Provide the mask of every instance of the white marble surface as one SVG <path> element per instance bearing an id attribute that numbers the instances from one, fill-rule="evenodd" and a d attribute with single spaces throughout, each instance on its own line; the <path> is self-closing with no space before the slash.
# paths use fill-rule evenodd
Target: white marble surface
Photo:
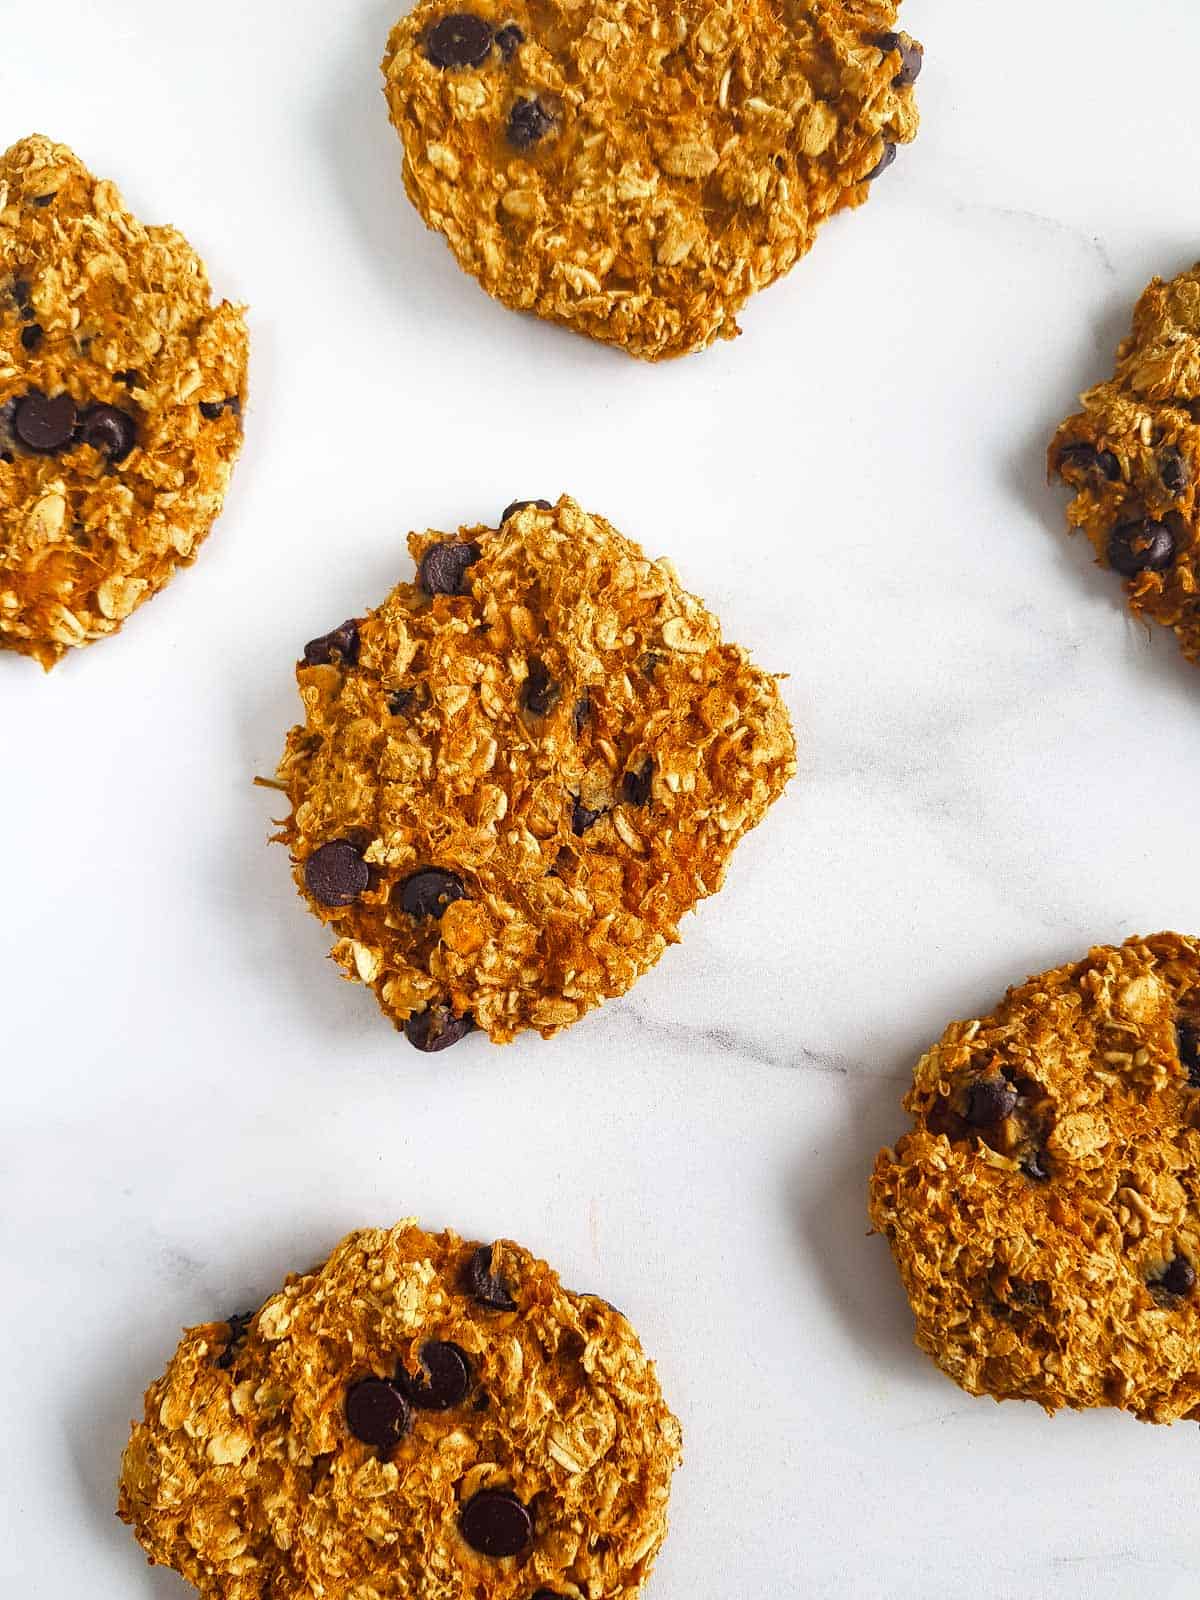
<path id="1" fill-rule="evenodd" d="M 0 660 L 3 1037 L 0 1228 L 0 1594 L 26 1600 L 183 1600 L 178 1579 L 146 1570 L 111 1507 L 127 1423 L 183 1325 L 250 1303 L 353 1226 L 409 1213 L 477 1235 L 515 1235 L 628 1310 L 655 1356 L 688 1440 L 654 1598 L 1195 1596 L 1196 1431 L 969 1400 L 920 1357 L 884 1244 L 865 1237 L 864 1184 L 874 1150 L 901 1129 L 897 1102 L 914 1057 L 948 1019 L 986 1009 L 1007 982 L 1138 930 L 1200 927 L 1196 823 L 1200 674 L 1126 617 L 1116 588 L 1062 532 L 1062 495 L 1044 486 L 1043 446 L 1080 386 L 1104 373 L 1136 292 L 1200 255 L 1196 186 L 1200 10 L 1183 0 L 909 1 L 905 22 L 927 42 L 923 132 L 862 212 L 832 224 L 810 260 L 746 312 L 741 342 L 655 370 L 493 306 L 407 209 L 375 73 L 392 7 L 386 1 L 64 0 L 40 13 L 3 0 L 0 145 L 37 127 L 69 141 L 149 219 L 176 220 L 205 252 L 217 285 L 253 304 L 253 406 L 232 500 L 201 562 L 111 641 L 44 678 L 27 662 Z M 511 497 L 569 491 L 675 562 L 765 665 L 784 670 L 803 749 L 799 779 L 654 975 L 565 1038 L 493 1053 L 477 1041 L 427 1063 L 389 1033 L 365 993 L 339 982 L 267 836 L 273 799 L 248 781 L 271 768 L 296 707 L 290 664 L 302 641 L 379 597 L 402 568 L 405 530 L 489 518 Z"/>

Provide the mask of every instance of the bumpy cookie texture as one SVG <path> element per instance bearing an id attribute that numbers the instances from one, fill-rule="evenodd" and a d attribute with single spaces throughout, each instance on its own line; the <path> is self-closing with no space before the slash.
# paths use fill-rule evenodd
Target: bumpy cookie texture
<path id="1" fill-rule="evenodd" d="M 906 1103 L 916 1127 L 877 1158 L 871 1184 L 870 1219 L 890 1243 L 916 1317 L 916 1341 L 945 1372 L 972 1394 L 1035 1400 L 1045 1408 L 1115 1406 L 1153 1423 L 1200 1417 L 1200 1130 L 1200 941 L 1169 933 L 1092 950 L 1085 960 L 1026 981 L 987 1018 L 954 1024 L 918 1065 Z"/>
<path id="2" fill-rule="evenodd" d="M 640 1595 L 666 1532 L 670 1478 L 680 1458 L 680 1430 L 628 1320 L 600 1298 L 567 1292 L 549 1267 L 512 1243 L 470 1246 L 451 1233 L 429 1234 L 407 1220 L 390 1229 L 351 1233 L 320 1268 L 293 1278 L 256 1313 L 187 1330 L 164 1375 L 151 1385 L 125 1453 L 118 1507 L 154 1563 L 173 1567 L 210 1600 L 621 1600 Z"/>
<path id="3" fill-rule="evenodd" d="M 381 607 L 310 643 L 296 672 L 307 721 L 291 731 L 278 776 L 293 809 L 279 837 L 291 848 L 299 890 L 336 936 L 333 954 L 349 975 L 372 986 L 382 1007 L 422 1050 L 441 1049 L 477 1025 L 500 1043 L 529 1027 L 549 1036 L 632 985 L 677 938 L 680 916 L 719 888 L 736 841 L 760 820 L 794 770 L 794 740 L 776 682 L 721 636 L 717 620 L 680 585 L 673 571 L 566 497 L 509 506 L 499 527 L 410 537 L 418 582 L 401 582 Z"/>
<path id="4" fill-rule="evenodd" d="M 68 148 L 34 135 L 0 156 L 0 647 L 32 656 L 48 669 L 68 650 L 111 634 L 182 565 L 190 564 L 219 511 L 241 440 L 241 412 L 246 386 L 247 335 L 241 311 L 226 303 L 213 307 L 203 264 L 178 232 L 168 227 L 145 227 L 125 210 L 113 183 L 93 177 Z"/>
<path id="5" fill-rule="evenodd" d="M 1098 562 L 1122 576 L 1132 611 L 1174 629 L 1186 658 L 1200 663 L 1200 269 L 1199 265 L 1170 282 L 1155 279 L 1135 307 L 1132 333 L 1120 344 L 1115 377 L 1082 395 L 1083 411 L 1064 422 L 1050 447 L 1049 465 L 1075 492 L 1067 514 L 1072 529 L 1083 528 L 1095 548 Z"/>
<path id="6" fill-rule="evenodd" d="M 822 221 L 841 208 L 857 205 L 918 127 L 912 85 L 921 65 L 921 46 L 896 30 L 894 0 L 683 0 L 474 0 L 465 11 L 444 0 L 425 0 L 392 31 L 383 65 L 390 116 L 404 143 L 405 188 L 427 225 L 443 233 L 461 266 L 498 299 L 650 359 L 678 355 L 738 334 L 736 315 L 751 294 L 786 273 L 809 248 Z"/>

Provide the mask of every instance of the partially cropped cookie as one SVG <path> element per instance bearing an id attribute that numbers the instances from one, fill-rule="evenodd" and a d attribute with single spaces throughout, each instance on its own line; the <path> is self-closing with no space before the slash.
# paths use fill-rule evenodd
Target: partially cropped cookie
<path id="1" fill-rule="evenodd" d="M 1170 282 L 1155 279 L 1135 307 L 1132 332 L 1119 346 L 1115 375 L 1082 396 L 1083 410 L 1063 423 L 1050 447 L 1049 465 L 1075 492 L 1067 515 L 1072 528 L 1085 530 L 1101 563 L 1123 580 L 1130 607 L 1136 614 L 1173 628 L 1187 659 L 1200 663 L 1200 264 Z"/>
<path id="2" fill-rule="evenodd" d="M 500 1043 L 531 1027 L 549 1037 L 610 996 L 622 994 L 677 940 L 680 917 L 720 886 L 737 840 L 759 822 L 794 770 L 794 740 L 776 681 L 721 635 L 717 620 L 681 586 L 673 570 L 566 498 L 509 507 L 500 525 L 410 537 L 418 581 L 400 583 L 382 605 L 308 645 L 297 673 L 307 721 L 291 731 L 278 776 L 293 808 L 280 836 L 292 851 L 298 888 L 335 937 L 333 955 L 349 975 L 371 985 L 383 1009 L 421 1050 L 442 1049 L 477 1025 Z"/>
<path id="3" fill-rule="evenodd" d="M 48 669 L 68 650 L 114 633 L 137 607 L 163 587 L 178 566 L 190 564 L 219 512 L 242 437 L 241 412 L 246 386 L 247 334 L 241 310 L 225 302 L 213 306 L 203 263 L 180 234 L 171 227 L 146 227 L 128 212 L 112 182 L 94 177 L 66 147 L 33 135 L 0 156 L 0 647 L 32 656 Z"/>
<path id="4" fill-rule="evenodd" d="M 697 350 L 738 333 L 737 314 L 751 294 L 784 274 L 807 252 L 822 221 L 842 208 L 858 205 L 918 127 L 912 87 L 922 62 L 922 46 L 896 28 L 896 0 L 598 0 L 476 0 L 465 11 L 444 0 L 424 0 L 392 30 L 383 64 L 390 116 L 403 141 L 405 188 L 428 226 L 442 232 L 462 267 L 498 299 L 653 360 Z"/>
<path id="5" fill-rule="evenodd" d="M 565 1600 L 629 1600 L 640 1595 L 666 1533 L 670 1478 L 680 1459 L 680 1426 L 663 1401 L 654 1368 L 625 1317 L 599 1298 L 565 1291 L 552 1269 L 513 1243 L 477 1246 L 403 1222 L 390 1229 L 352 1232 L 321 1267 L 293 1277 L 257 1311 L 189 1329 L 163 1376 L 151 1385 L 124 1456 L 118 1508 L 154 1563 L 175 1568 L 208 1600 Z"/>
<path id="6" fill-rule="evenodd" d="M 870 1197 L 871 1222 L 888 1239 L 916 1317 L 916 1342 L 969 1393 L 1034 1400 L 1045 1408 L 1116 1406 L 1152 1423 L 1200 1418 L 1200 941 L 1169 933 L 1092 950 L 1085 960 L 1029 980 L 1009 993 L 991 1016 L 952 1025 L 919 1064 L 906 1103 L 914 1128 L 876 1158 Z"/>

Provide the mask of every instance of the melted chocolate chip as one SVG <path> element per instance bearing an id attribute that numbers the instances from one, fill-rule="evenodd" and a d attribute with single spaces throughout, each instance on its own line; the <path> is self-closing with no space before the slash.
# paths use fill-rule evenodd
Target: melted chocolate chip
<path id="1" fill-rule="evenodd" d="M 116 463 L 128 456 L 136 442 L 137 429 L 135 418 L 120 408 L 106 404 L 97 404 L 87 408 L 80 417 L 79 434 L 81 441 L 109 457 L 110 461 Z"/>
<path id="2" fill-rule="evenodd" d="M 395 1381 L 413 1407 L 420 1410 L 446 1411 L 463 1404 L 469 1392 L 471 1383 L 471 1367 L 467 1355 L 456 1343 L 432 1340 L 422 1347 L 420 1357 L 423 1373 L 415 1377 L 403 1369 L 398 1371 Z"/>
<path id="3" fill-rule="evenodd" d="M 573 798 L 572 816 L 572 831 L 577 836 L 581 836 L 593 827 L 600 817 L 606 813 L 602 810 L 592 810 L 584 806 L 579 798 Z"/>
<path id="4" fill-rule="evenodd" d="M 543 662 L 535 657 L 529 660 L 526 680 L 523 687 L 522 698 L 524 708 L 534 715 L 544 716 L 550 713 L 561 699 L 561 689 Z"/>
<path id="5" fill-rule="evenodd" d="M 654 766 L 652 758 L 646 758 L 640 767 L 626 771 L 622 781 L 622 789 L 625 800 L 630 804 L 636 806 L 645 806 L 651 797 Z"/>
<path id="6" fill-rule="evenodd" d="M 219 401 L 203 401 L 198 404 L 202 414 L 207 420 L 215 421 L 227 410 L 239 418 L 241 414 L 241 402 L 239 397 L 235 395 Z"/>
<path id="7" fill-rule="evenodd" d="M 34 322 L 22 329 L 19 340 L 26 351 L 32 353 L 38 349 L 44 338 L 44 331 L 40 324 Z"/>
<path id="8" fill-rule="evenodd" d="M 1107 550 L 1110 566 L 1120 574 L 1132 578 L 1144 571 L 1163 571 L 1171 566 L 1175 553 L 1175 537 L 1166 525 L 1147 519 L 1120 525 L 1110 533 Z"/>
<path id="9" fill-rule="evenodd" d="M 495 36 L 495 42 L 504 60 L 509 61 L 525 38 L 523 30 L 515 23 L 509 23 L 497 30 Z"/>
<path id="10" fill-rule="evenodd" d="M 467 1036 L 475 1026 L 473 1018 L 469 1013 L 457 1017 L 448 1006 L 435 1002 L 422 1011 L 408 1018 L 404 1028 L 405 1035 L 411 1045 L 423 1053 L 435 1053 L 451 1047 Z"/>
<path id="11" fill-rule="evenodd" d="M 480 557 L 478 544 L 453 540 L 431 546 L 422 557 L 418 571 L 418 579 L 421 589 L 430 597 L 440 594 L 459 595 L 467 593 L 467 571 Z"/>
<path id="12" fill-rule="evenodd" d="M 516 1311 L 516 1304 L 506 1283 L 492 1271 L 494 1246 L 480 1246 L 474 1253 L 467 1264 L 466 1279 L 468 1290 L 479 1303 L 491 1309 L 507 1312 Z"/>
<path id="13" fill-rule="evenodd" d="M 57 196 L 53 193 L 50 194 L 34 197 L 32 202 L 34 206 L 40 209 L 44 209 L 50 205 Z"/>
<path id="14" fill-rule="evenodd" d="M 1075 476 L 1079 477 L 1091 474 L 1099 474 L 1109 481 L 1117 481 L 1120 477 L 1120 465 L 1117 457 L 1112 451 L 1099 449 L 1088 443 L 1077 443 L 1064 448 L 1059 457 L 1058 471 L 1061 477 Z"/>
<path id="15" fill-rule="evenodd" d="M 919 75 L 923 64 L 924 48 L 914 40 L 907 43 L 896 32 L 888 32 L 880 36 L 877 42 L 880 49 L 887 53 L 898 51 L 900 55 L 900 69 L 893 81 L 893 86 L 899 88 L 911 86 Z"/>
<path id="16" fill-rule="evenodd" d="M 327 635 L 311 640 L 306 644 L 303 655 L 304 664 L 309 666 L 331 664 L 355 665 L 359 659 L 360 641 L 357 619 L 349 619 Z"/>
<path id="17" fill-rule="evenodd" d="M 967 1094 L 964 1118 L 973 1127 L 991 1127 L 1002 1121 L 1011 1114 L 1017 1103 L 1018 1096 L 1016 1088 L 1003 1076 L 979 1079 L 971 1085 Z"/>
<path id="18" fill-rule="evenodd" d="M 387 1381 L 372 1378 L 358 1382 L 348 1390 L 345 1403 L 345 1417 L 350 1431 L 358 1440 L 383 1450 L 389 1450 L 399 1443 L 411 1427 L 411 1412 L 408 1402 L 397 1386 Z"/>
<path id="19" fill-rule="evenodd" d="M 875 166 L 866 174 L 863 181 L 870 182 L 877 178 L 892 165 L 896 158 L 897 152 L 897 143 L 885 140 L 881 155 Z"/>
<path id="20" fill-rule="evenodd" d="M 449 905 L 467 896 L 467 891 L 462 881 L 454 873 L 438 868 L 426 868 L 413 873 L 401 883 L 399 897 L 402 908 L 408 915 L 418 919 L 430 917 L 440 919 Z"/>
<path id="21" fill-rule="evenodd" d="M 1186 1257 L 1178 1256 L 1167 1267 L 1156 1284 L 1166 1293 L 1179 1298 L 1190 1294 L 1196 1283 L 1196 1269 Z"/>
<path id="22" fill-rule="evenodd" d="M 355 902 L 370 886 L 370 871 L 357 845 L 348 839 L 338 839 L 322 845 L 306 860 L 304 868 L 305 882 L 309 892 L 318 903 L 328 907 L 345 907 Z"/>
<path id="23" fill-rule="evenodd" d="M 61 450 L 73 440 L 78 417 L 76 406 L 69 394 L 64 393 L 49 399 L 38 391 L 31 391 L 17 401 L 12 417 L 12 430 L 16 440 L 27 449 L 35 453 L 52 454 Z"/>
<path id="24" fill-rule="evenodd" d="M 31 286 L 27 280 L 19 278 L 12 279 L 10 291 L 12 298 L 23 316 L 31 311 L 30 298 Z"/>
<path id="25" fill-rule="evenodd" d="M 481 1554 L 499 1558 L 514 1556 L 526 1548 L 532 1537 L 532 1521 L 529 1511 L 516 1496 L 508 1491 L 485 1489 L 476 1494 L 464 1507 L 460 1516 L 460 1530 L 466 1542 Z"/>
<path id="26" fill-rule="evenodd" d="M 1029 1155 L 1021 1165 L 1021 1172 L 1033 1182 L 1044 1182 L 1049 1180 L 1050 1174 L 1045 1164 L 1044 1151 L 1035 1151 Z"/>
<path id="27" fill-rule="evenodd" d="M 426 36 L 426 53 L 430 61 L 442 69 L 455 69 L 481 66 L 490 53 L 494 37 L 492 28 L 486 21 L 473 13 L 459 12 L 444 17 L 430 29 Z"/>
<path id="28" fill-rule="evenodd" d="M 113 379 L 128 388 L 138 387 L 142 382 L 140 373 L 134 369 L 125 369 L 113 373 Z"/>
<path id="29" fill-rule="evenodd" d="M 1200 1089 L 1200 1021 L 1184 1020 L 1177 1025 L 1177 1038 L 1180 1061 L 1187 1073 L 1189 1086 Z"/>
<path id="30" fill-rule="evenodd" d="M 387 703 L 389 712 L 393 717 L 408 716 L 417 707 L 418 695 L 415 688 L 401 688 L 394 691 L 389 695 Z"/>
<path id="31" fill-rule="evenodd" d="M 591 712 L 590 692 L 586 688 L 583 694 L 576 703 L 573 710 L 573 717 L 574 731 L 578 737 L 583 728 L 590 718 Z"/>
<path id="32" fill-rule="evenodd" d="M 1168 446 L 1161 451 L 1159 457 L 1159 474 L 1164 487 L 1171 495 L 1182 495 L 1188 487 L 1191 479 L 1187 462 L 1181 451 L 1176 446 Z"/>
<path id="33" fill-rule="evenodd" d="M 518 512 L 529 507 L 548 511 L 554 509 L 549 501 L 542 499 L 525 499 L 511 502 L 502 513 L 501 520 L 502 525 Z"/>
<path id="34" fill-rule="evenodd" d="M 253 1311 L 248 1313 L 236 1313 L 228 1319 L 227 1324 L 229 1330 L 226 1345 L 215 1364 L 220 1369 L 227 1370 L 232 1366 L 237 1347 L 242 1343 L 255 1314 Z"/>
<path id="35" fill-rule="evenodd" d="M 554 125 L 554 119 L 535 97 L 516 100 L 510 112 L 507 127 L 508 140 L 517 149 L 529 149 L 543 138 Z"/>

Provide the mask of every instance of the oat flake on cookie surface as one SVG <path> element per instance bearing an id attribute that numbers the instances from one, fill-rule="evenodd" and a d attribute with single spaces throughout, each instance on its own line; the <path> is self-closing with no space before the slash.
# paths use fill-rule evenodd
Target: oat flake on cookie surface
<path id="1" fill-rule="evenodd" d="M 213 306 L 203 263 L 172 227 L 146 227 L 128 212 L 112 182 L 94 177 L 66 147 L 32 135 L 0 155 L 0 647 L 31 656 L 49 669 L 68 651 L 117 631 L 131 612 L 161 589 L 178 566 L 189 564 L 218 514 L 241 442 L 241 411 L 246 389 L 247 335 L 241 310 L 225 302 Z"/>
<path id="2" fill-rule="evenodd" d="M 1093 950 L 1082 961 L 1046 973 L 1012 989 L 990 1017 L 953 1024 L 919 1064 L 905 1104 L 915 1127 L 876 1159 L 869 1195 L 871 1222 L 888 1239 L 916 1317 L 916 1341 L 946 1373 L 972 1394 L 1035 1400 L 1045 1408 L 1114 1406 L 1154 1423 L 1200 1416 L 1200 941 L 1166 933 Z"/>
<path id="3" fill-rule="evenodd" d="M 288 1280 L 259 1310 L 188 1329 L 162 1377 L 150 1386 L 124 1456 L 118 1508 L 154 1563 L 174 1568 L 209 1600 L 631 1600 L 641 1595 L 666 1531 L 670 1480 L 681 1455 L 680 1427 L 664 1402 L 655 1372 L 627 1318 L 597 1296 L 566 1291 L 551 1268 L 511 1241 L 473 1246 L 450 1232 L 431 1234 L 406 1219 L 392 1228 L 351 1232 L 323 1265 Z"/>
<path id="4" fill-rule="evenodd" d="M 390 116 L 404 143 L 404 185 L 426 224 L 443 234 L 459 262 L 494 297 L 651 360 L 694 351 L 738 334 L 737 313 L 752 293 L 774 282 L 808 251 L 823 220 L 859 203 L 918 129 L 912 86 L 923 59 L 920 45 L 897 28 L 895 0 L 476 0 L 465 10 L 441 0 L 423 0 L 391 33 L 383 65 Z"/>
<path id="5" fill-rule="evenodd" d="M 444 1049 L 476 1025 L 500 1043 L 531 1027 L 548 1037 L 631 986 L 677 938 L 680 917 L 720 887 L 735 845 L 762 818 L 795 769 L 795 742 L 776 681 L 721 635 L 718 622 L 672 570 L 567 497 L 510 506 L 499 526 L 410 536 L 418 581 L 400 583 L 381 606 L 309 643 L 296 670 L 306 721 L 291 731 L 277 778 L 293 808 L 279 837 L 291 849 L 298 888 L 335 937 L 333 955 L 351 977 L 370 985 L 384 1010 L 420 1050 Z"/>

